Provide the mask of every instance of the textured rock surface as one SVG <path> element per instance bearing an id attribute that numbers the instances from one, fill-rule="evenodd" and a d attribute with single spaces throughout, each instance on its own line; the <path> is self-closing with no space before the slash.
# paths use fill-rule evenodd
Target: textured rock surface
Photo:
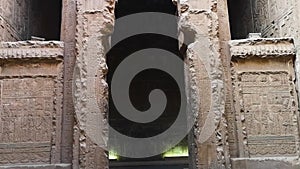
<path id="1" fill-rule="evenodd" d="M 78 166 L 78 155 L 75 150 L 73 155 L 73 140 L 73 136 L 74 132 L 73 131 L 75 115 L 74 111 L 73 96 L 72 92 L 73 74 L 75 65 L 76 57 L 76 51 L 75 47 L 76 43 L 75 41 L 76 25 L 76 0 L 64 0 L 63 3 L 62 14 L 61 39 L 64 43 L 64 85 L 63 114 L 63 118 L 62 133 L 64 137 L 62 137 L 62 154 L 61 158 L 63 163 L 72 163 L 73 159 L 75 166 Z"/>
<path id="2" fill-rule="evenodd" d="M 79 159 L 79 168 L 98 169 L 103 169 L 108 168 L 108 156 L 107 152 L 108 130 L 108 90 L 106 80 L 107 67 L 106 64 L 106 53 L 109 42 L 107 37 L 113 32 L 114 16 L 114 1 L 112 0 L 101 1 L 95 0 L 90 1 L 78 0 L 77 3 L 77 36 L 76 41 L 77 57 L 75 71 L 75 105 L 75 110 L 77 119 L 77 123 L 75 127 L 75 144 L 74 151 L 78 151 Z"/>
<path id="3" fill-rule="evenodd" d="M 186 45 L 180 46 L 186 57 L 186 77 L 189 101 L 192 105 L 192 111 L 197 120 L 193 130 L 189 137 L 191 169 L 208 168 L 231 168 L 235 169 L 282 168 L 299 168 L 299 118 L 297 94 L 300 67 L 296 49 L 299 49 L 299 26 L 300 9 L 299 2 L 295 0 L 258 0 L 242 2 L 234 8 L 236 16 L 233 27 L 234 37 L 245 37 L 248 32 L 261 32 L 264 37 L 294 37 L 294 42 L 291 38 L 279 39 L 249 39 L 230 42 L 230 50 L 227 42 L 230 38 L 226 0 L 178 0 L 180 38 Z M 63 11 L 61 33 L 61 38 L 65 45 L 60 42 L 14 42 L 0 43 L 0 85 L 1 91 L 0 106 L 0 168 L 43 168 L 47 169 L 62 168 L 99 168 L 103 169 L 108 168 L 108 155 L 106 151 L 108 138 L 108 93 L 106 79 L 107 68 L 105 54 L 109 45 L 109 38 L 114 28 L 114 0 L 63 0 Z M 4 1 L 0 1 L 0 41 L 15 41 L 29 38 L 33 32 L 43 32 L 39 17 L 34 17 L 40 11 L 32 11 L 33 0 L 22 1 L 18 0 Z M 73 93 L 76 97 L 73 104 Z M 72 86 L 73 81 L 77 82 Z"/>
<path id="4" fill-rule="evenodd" d="M 224 75 L 220 51 L 219 27 L 218 12 L 217 14 L 218 2 L 216 1 L 202 1 L 190 0 L 188 1 L 180 1 L 179 6 L 179 15 L 180 19 L 179 23 L 179 27 L 184 37 L 185 44 L 187 45 L 186 56 L 186 61 L 188 66 L 186 72 L 186 77 L 188 82 L 187 87 L 189 88 L 188 95 L 188 101 L 192 106 L 192 111 L 197 120 L 194 129 L 190 136 L 190 152 L 192 168 L 225 168 L 230 166 L 226 161 L 225 153 L 227 145 L 225 138 L 226 136 L 224 113 L 225 113 L 225 100 Z M 225 39 L 227 37 L 221 37 Z"/>
<path id="5" fill-rule="evenodd" d="M 299 164 L 298 166 L 297 163 L 292 162 L 298 160 L 295 158 L 287 157 L 285 158 L 269 158 L 243 159 L 237 158 L 239 159 L 232 159 L 232 168 L 235 169 L 297 169 L 299 168 Z"/>
<path id="6" fill-rule="evenodd" d="M 255 0 L 251 6 L 248 7 L 253 11 L 252 15 L 254 28 L 254 31 L 262 33 L 262 36 L 268 38 L 273 37 L 277 38 L 282 37 L 293 37 L 297 51 L 297 55 L 295 63 L 296 78 L 298 82 L 300 77 L 300 65 L 299 56 L 300 42 L 299 29 L 300 25 L 298 21 L 300 17 L 300 5 L 299 1 L 295 0 L 289 0 L 285 1 L 283 0 L 275 1 L 259 0 Z M 300 87 L 298 83 L 296 87 L 299 92 Z M 298 91 L 298 98 L 300 96 Z"/>
<path id="7" fill-rule="evenodd" d="M 0 168 L 18 168 L 25 164 L 48 164 L 48 167 L 55 167 L 49 164 L 60 164 L 61 149 L 60 145 L 61 141 L 62 102 L 63 60 L 63 43 L 59 42 L 37 42 L 31 41 L 29 42 L 4 42 L 0 43 L 0 52 L 1 78 L 0 82 L 1 90 L 0 137 Z M 26 168 L 33 168 L 33 165 Z"/>
<path id="8" fill-rule="evenodd" d="M 237 129 L 235 138 L 231 138 L 238 147 L 238 157 L 244 159 L 233 159 L 233 168 L 257 168 L 263 164 L 266 168 L 279 168 L 287 165 L 290 167 L 298 162 L 299 154 L 299 117 L 297 95 L 295 85 L 295 78 L 294 63 L 296 52 L 292 39 L 249 39 L 247 40 L 238 40 L 230 42 L 230 50 L 232 58 L 232 76 L 234 92 L 235 112 L 235 120 L 228 121 L 228 123 L 234 123 Z M 290 159 L 288 158 L 283 162 L 279 162 L 285 157 L 294 157 Z M 255 159 L 258 163 L 254 166 L 249 165 L 255 163 Z M 270 157 L 269 161 L 261 157 Z M 274 160 L 274 163 L 269 162 Z"/>

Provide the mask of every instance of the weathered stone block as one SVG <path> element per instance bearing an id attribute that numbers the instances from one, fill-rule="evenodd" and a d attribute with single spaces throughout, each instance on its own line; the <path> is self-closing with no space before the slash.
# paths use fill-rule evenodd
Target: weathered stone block
<path id="1" fill-rule="evenodd" d="M 63 59 L 63 43 L 59 42 L 31 42 L 4 42 L 0 43 L 0 111 L 0 166 L 3 165 L 10 167 L 22 164 L 51 164 L 60 163 L 60 151 L 62 115 L 62 97 Z"/>
<path id="2" fill-rule="evenodd" d="M 238 145 L 239 158 L 247 158 L 243 161 L 233 160 L 233 168 L 246 168 L 247 161 L 257 158 L 267 157 L 277 161 L 276 158 L 281 157 L 295 157 L 291 159 L 298 159 L 299 155 L 299 124 L 298 126 L 299 117 L 297 95 L 295 85 L 295 70 L 294 72 L 295 48 L 292 39 L 256 39 L 238 40 L 230 42 L 232 77 L 234 91 L 235 109 L 235 119 L 231 119 L 230 123 L 235 123 L 237 128 L 235 141 Z M 237 166 L 236 163 L 242 163 Z"/>

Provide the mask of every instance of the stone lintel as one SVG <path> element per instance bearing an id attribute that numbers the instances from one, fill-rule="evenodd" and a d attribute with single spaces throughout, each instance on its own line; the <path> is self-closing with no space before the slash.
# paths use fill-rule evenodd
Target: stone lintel
<path id="1" fill-rule="evenodd" d="M 232 59 L 233 58 L 247 58 L 251 57 L 270 58 L 294 55 L 296 54 L 296 51 L 293 38 L 252 38 L 254 39 L 233 40 L 229 42 L 230 50 Z"/>
<path id="2" fill-rule="evenodd" d="M 21 41 L 17 42 L 1 42 L 0 45 L 0 59 L 27 59 L 31 58 L 44 59 L 52 59 L 54 58 L 58 60 L 63 60 L 64 50 L 64 43 L 59 41 Z"/>

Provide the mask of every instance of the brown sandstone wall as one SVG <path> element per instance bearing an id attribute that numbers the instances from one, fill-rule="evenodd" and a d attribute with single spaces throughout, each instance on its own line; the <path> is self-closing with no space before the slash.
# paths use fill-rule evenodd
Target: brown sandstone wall
<path id="1" fill-rule="evenodd" d="M 0 63 L 1 69 L 0 78 L 1 96 L 0 103 L 0 168 L 20 168 L 24 167 L 31 168 L 52 168 L 61 167 L 70 168 L 69 165 L 55 165 L 61 163 L 62 114 L 63 86 L 63 42 L 49 42 L 21 41 L 19 42 L 4 42 L 0 43 Z"/>
<path id="2" fill-rule="evenodd" d="M 296 0 L 277 0 L 279 1 L 274 0 L 270 1 L 264 0 L 255 0 L 252 5 L 254 26 L 254 31 L 262 33 L 262 37 L 290 37 L 294 38 L 297 51 L 297 55 L 295 64 L 296 74 L 296 78 L 298 82 L 300 77 L 300 63 L 299 59 L 300 43 L 300 34 L 299 36 L 300 26 L 299 22 L 300 16 L 300 2 Z M 299 91 L 299 82 L 297 88 Z"/>
<path id="3" fill-rule="evenodd" d="M 202 1 L 192 0 L 179 3 L 179 15 L 180 19 L 179 24 L 180 31 L 184 34 L 185 40 L 187 44 L 186 59 L 187 66 L 186 70 L 187 86 L 190 90 L 188 93 L 188 98 L 189 102 L 192 106 L 191 111 L 196 118 L 196 122 L 189 138 L 190 152 L 191 168 L 203 169 L 210 168 L 230 168 L 228 147 L 227 140 L 227 123 L 225 117 L 225 93 L 230 96 L 225 84 L 225 80 L 229 75 L 229 59 L 227 42 L 230 37 L 228 21 L 227 4 L 225 1 Z M 231 109 L 227 105 L 227 109 Z M 197 105 L 200 108 L 197 110 Z"/>
<path id="4" fill-rule="evenodd" d="M 300 167 L 296 165 L 299 161 L 299 119 L 298 102 L 296 88 L 297 84 L 295 80 L 296 75 L 295 70 L 295 58 L 296 54 L 293 39 L 288 38 L 282 39 L 276 38 L 268 39 L 253 38 L 244 40 L 234 40 L 230 42 L 232 80 L 234 101 L 234 118 L 228 120 L 228 123 L 236 125 L 235 137 L 230 136 L 229 140 L 234 140 L 230 144 L 236 144 L 237 149 L 231 151 L 232 168 L 236 169 L 247 168 L 258 168 L 264 164 L 264 168 L 279 168 L 286 166 L 285 168 Z M 258 163 L 250 167 L 250 163 Z M 273 165 L 269 161 L 274 161 Z"/>
<path id="5" fill-rule="evenodd" d="M 195 106 L 193 110 L 193 114 L 197 119 L 193 132 L 190 137 L 192 168 L 230 168 L 227 139 L 225 112 L 225 94 L 223 67 L 223 62 L 229 64 L 228 60 L 229 56 L 226 52 L 227 47 L 226 43 L 229 38 L 229 28 L 227 20 L 226 3 L 223 1 L 206 1 L 202 2 L 194 0 L 178 3 L 180 14 L 179 28 L 186 37 L 192 34 L 195 38 L 190 40 L 187 51 L 187 79 L 192 90 L 189 97 Z M 73 167 L 88 168 L 107 168 L 108 162 L 107 155 L 105 150 L 108 137 L 107 132 L 107 85 L 105 81 L 106 67 L 104 51 L 106 50 L 107 37 L 112 33 L 114 1 L 108 1 L 100 2 L 92 1 L 88 2 L 81 0 L 77 2 L 77 27 L 76 46 L 77 56 L 75 70 L 76 85 L 75 88 L 75 111 L 77 115 L 74 138 L 75 143 L 74 148 L 74 160 Z M 94 112 L 93 108 L 85 97 L 94 97 L 90 89 L 93 89 L 93 85 L 88 87 L 87 83 L 92 84 L 97 80 L 99 92 L 97 96 L 100 106 L 100 112 Z M 90 130 L 90 126 L 95 126 L 94 130 Z M 99 27 L 94 27 L 94 25 L 103 25 Z M 196 109 L 200 104 L 200 110 Z M 94 141 L 99 138 L 98 143 Z M 94 131 L 99 131 L 91 135 Z M 200 102 L 199 98 L 203 98 Z"/>
<path id="6" fill-rule="evenodd" d="M 74 156 L 74 168 L 99 169 L 108 169 L 108 156 L 107 152 L 108 144 L 108 86 L 106 80 L 106 75 L 107 71 L 105 50 L 108 51 L 109 41 L 108 37 L 112 34 L 114 22 L 114 12 L 115 0 L 109 0 L 103 1 L 93 0 L 89 1 L 83 0 L 77 0 L 77 14 L 76 37 L 76 60 L 74 76 L 75 85 L 74 86 L 74 104 L 76 115 L 76 123 L 74 126 Z"/>

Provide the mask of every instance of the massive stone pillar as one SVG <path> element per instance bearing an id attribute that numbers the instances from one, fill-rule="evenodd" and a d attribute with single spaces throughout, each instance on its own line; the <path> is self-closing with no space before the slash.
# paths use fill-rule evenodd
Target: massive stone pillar
<path id="1" fill-rule="evenodd" d="M 102 169 L 108 168 L 108 155 L 107 151 L 108 131 L 108 90 L 106 80 L 107 67 L 106 64 L 106 56 L 105 54 L 108 49 L 109 43 L 109 37 L 113 30 L 114 18 L 114 0 L 77 0 L 77 22 L 76 43 L 77 57 L 74 75 L 74 97 L 76 117 L 76 121 L 74 139 L 75 143 L 74 150 L 74 154 L 78 156 L 78 163 L 74 160 L 73 168 Z"/>
<path id="2" fill-rule="evenodd" d="M 191 89 L 189 95 L 189 100 L 193 107 L 192 111 L 197 120 L 190 138 L 190 156 L 192 168 L 230 168 L 229 162 L 228 147 L 226 140 L 226 121 L 224 117 L 225 105 L 225 96 L 223 66 L 221 52 L 226 51 L 226 43 L 229 38 L 228 19 L 226 11 L 226 3 L 221 0 L 218 7 L 218 1 L 201 1 L 191 0 L 178 3 L 180 20 L 179 25 L 180 30 L 184 36 L 184 41 L 187 46 L 182 46 L 187 48 L 186 55 L 186 61 L 188 66 L 186 70 L 187 87 Z M 74 80 L 75 84 L 74 92 L 75 110 L 77 118 L 75 128 L 75 134 L 74 159 L 79 156 L 78 163 L 74 160 L 73 167 L 86 168 L 108 168 L 107 151 L 106 153 L 108 134 L 107 113 L 107 85 L 105 79 L 106 72 L 105 53 L 108 48 L 108 38 L 112 32 L 113 24 L 114 20 L 113 15 L 114 1 L 91 1 L 79 0 L 77 3 L 77 35 L 76 39 L 77 57 Z M 219 23 L 226 28 L 227 31 L 220 32 Z M 224 54 L 223 58 L 224 64 L 228 55 Z M 196 108 L 200 106 L 200 111 Z"/>
<path id="3" fill-rule="evenodd" d="M 63 116 L 62 135 L 65 137 L 62 137 L 62 154 L 61 158 L 63 163 L 72 163 L 73 157 L 73 139 L 69 139 L 73 137 L 73 128 L 75 116 L 72 91 L 73 74 L 76 58 L 75 40 L 76 26 L 76 0 L 63 0 L 62 16 L 61 33 L 61 39 L 64 43 L 64 73 L 64 83 L 63 88 L 64 86 L 63 112 Z M 77 155 L 74 155 L 74 161 L 78 161 Z"/>
<path id="4" fill-rule="evenodd" d="M 186 61 L 187 65 L 186 72 L 188 95 L 188 101 L 192 108 L 191 110 L 196 118 L 196 122 L 192 132 L 189 137 L 191 166 L 193 169 L 208 168 L 230 168 L 229 162 L 228 147 L 226 139 L 226 121 L 224 117 L 225 107 L 224 73 L 221 56 L 221 46 L 224 47 L 222 51 L 226 51 L 226 42 L 229 37 L 224 34 L 220 35 L 219 22 L 229 31 L 228 24 L 225 24 L 228 19 L 226 12 L 222 12 L 226 7 L 226 3 L 219 1 L 221 6 L 219 6 L 218 1 L 212 0 L 201 1 L 197 0 L 191 0 L 187 1 L 180 1 L 178 4 L 180 21 L 179 22 L 179 28 L 185 44 L 182 48 L 186 48 Z M 225 22 L 220 22 L 219 17 L 225 18 Z M 222 38 L 223 45 L 220 43 Z M 218 14 L 218 9 L 220 10 Z M 198 111 L 199 104 L 200 106 Z"/>
<path id="5" fill-rule="evenodd" d="M 233 104 L 232 89 L 231 80 L 230 61 L 230 57 L 228 41 L 232 40 L 231 39 L 230 26 L 227 0 L 218 0 L 217 12 L 219 25 L 218 28 L 219 32 L 218 33 L 220 48 L 222 64 L 223 65 L 225 89 L 225 115 L 226 116 L 221 119 L 222 126 L 221 124 L 221 129 L 223 137 L 222 138 L 222 142 L 227 144 L 224 147 L 224 152 L 223 150 L 224 156 L 225 164 L 227 168 L 230 168 L 230 151 L 229 142 L 228 138 L 230 134 L 230 132 L 229 128 L 234 126 L 231 125 L 233 124 L 228 123 L 228 118 L 233 111 Z"/>

